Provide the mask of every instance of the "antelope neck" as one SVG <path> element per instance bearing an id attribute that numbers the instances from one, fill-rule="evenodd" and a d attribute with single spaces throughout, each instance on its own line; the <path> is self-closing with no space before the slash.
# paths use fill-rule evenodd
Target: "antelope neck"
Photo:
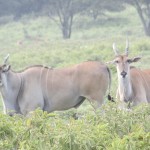
<path id="1" fill-rule="evenodd" d="M 130 99 L 132 95 L 132 90 L 130 77 L 128 74 L 128 76 L 124 78 L 120 77 L 120 74 L 118 77 L 118 82 L 119 86 L 117 87 L 119 87 L 119 91 L 120 97 L 122 101 L 126 101 L 130 100 Z"/>

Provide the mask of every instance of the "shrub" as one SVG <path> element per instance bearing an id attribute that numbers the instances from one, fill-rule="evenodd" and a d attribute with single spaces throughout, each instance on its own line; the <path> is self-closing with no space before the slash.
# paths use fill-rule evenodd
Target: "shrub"
<path id="1" fill-rule="evenodd" d="M 6 115 L 0 114 L 1 121 L 0 122 L 0 149 L 22 149 L 30 150 L 34 149 L 39 150 L 43 149 L 45 150 L 49 149 L 54 150 L 101 150 L 105 149 L 116 150 L 116 149 L 123 150 L 139 150 L 148 150 L 150 147 L 150 124 L 149 120 L 150 112 L 150 106 L 141 106 L 137 107 L 134 111 L 129 112 L 125 112 L 117 109 L 116 104 L 107 104 L 103 107 L 103 111 L 94 112 L 92 111 L 85 111 L 79 119 L 75 120 L 72 115 L 68 115 L 68 112 L 63 112 L 63 116 L 67 117 L 62 117 L 61 113 L 53 113 L 49 114 L 38 109 L 27 117 L 17 115 L 13 117 L 10 117 Z"/>

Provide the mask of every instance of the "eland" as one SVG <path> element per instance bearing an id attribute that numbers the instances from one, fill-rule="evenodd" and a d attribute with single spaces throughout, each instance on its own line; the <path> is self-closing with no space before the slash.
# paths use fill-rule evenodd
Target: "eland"
<path id="1" fill-rule="evenodd" d="M 93 61 L 85 62 L 69 67 L 57 69 L 48 68 L 41 65 L 31 66 L 19 72 L 16 72 L 12 70 L 10 65 L 7 63 L 9 56 L 7 56 L 4 61 L 3 65 L 0 66 L 0 90 L 2 95 L 3 103 L 4 113 L 11 115 L 17 113 L 25 115 L 32 111 L 34 111 L 37 107 L 45 111 L 49 112 L 61 110 L 66 110 L 70 108 L 77 108 L 86 98 L 92 103 L 94 103 L 97 108 L 103 104 L 105 95 L 108 89 L 110 92 L 111 76 L 110 71 L 106 65 L 100 62 Z"/>
<path id="2" fill-rule="evenodd" d="M 132 63 L 137 62 L 142 58 L 140 57 L 129 58 L 128 56 L 129 50 L 129 43 L 127 39 L 126 43 L 125 54 L 119 54 L 119 52 L 114 42 L 113 47 L 113 48 L 115 55 L 115 59 L 111 62 L 116 65 L 118 80 L 118 87 L 116 97 L 119 101 L 120 99 L 120 104 L 121 108 L 125 108 L 126 106 L 125 107 L 126 103 L 129 109 L 131 106 L 135 106 L 142 103 L 149 103 L 150 101 L 150 69 L 142 70 L 138 68 L 134 67 L 130 65 Z"/>

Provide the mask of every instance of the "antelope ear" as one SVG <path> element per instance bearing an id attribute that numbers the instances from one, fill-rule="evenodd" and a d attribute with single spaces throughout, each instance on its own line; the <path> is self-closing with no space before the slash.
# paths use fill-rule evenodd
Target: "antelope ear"
<path id="1" fill-rule="evenodd" d="M 3 67 L 2 71 L 5 72 L 9 71 L 11 67 L 10 65 L 3 65 Z"/>
<path id="2" fill-rule="evenodd" d="M 142 58 L 140 57 L 136 57 L 132 59 L 132 62 L 137 62 Z"/>

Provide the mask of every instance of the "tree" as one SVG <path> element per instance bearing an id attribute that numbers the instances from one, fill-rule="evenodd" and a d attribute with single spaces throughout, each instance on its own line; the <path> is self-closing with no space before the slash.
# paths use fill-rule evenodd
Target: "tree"
<path id="1" fill-rule="evenodd" d="M 18 2 L 16 1 L 18 0 L 12 0 L 14 1 L 10 0 L 6 0 L 8 1 L 2 0 L 0 0 L 0 16 L 4 16 L 11 15 L 15 12 L 15 9 Z"/>
<path id="2" fill-rule="evenodd" d="M 19 20 L 23 15 L 34 13 L 35 14 L 41 13 L 41 11 L 43 7 L 44 4 L 45 6 L 45 0 L 12 0 L 14 1 L 10 0 L 4 1 L 6 0 L 0 0 L 0 16 L 6 16 L 13 15 L 15 20 Z"/>
<path id="3" fill-rule="evenodd" d="M 145 34 L 148 36 L 150 36 L 150 0 L 125 0 L 125 2 L 127 2 L 129 4 L 133 5 L 136 9 L 142 23 L 144 28 Z"/>
<path id="4" fill-rule="evenodd" d="M 123 5 L 122 1 L 118 0 L 106 0 L 108 1 L 100 0 L 90 0 L 89 2 L 90 4 L 90 8 L 89 6 L 88 11 L 87 13 L 91 15 L 93 15 L 91 16 L 95 19 L 93 20 L 96 20 L 98 16 L 105 15 L 105 12 L 109 11 L 110 12 L 115 12 L 122 11 L 124 9 L 124 5 Z"/>
<path id="5" fill-rule="evenodd" d="M 105 0 L 49 0 L 50 2 L 49 6 L 52 6 L 50 7 L 49 8 L 49 14 L 50 18 L 56 22 L 59 26 L 62 32 L 64 40 L 65 39 L 67 39 L 71 37 L 72 27 L 74 16 L 77 14 L 85 13 L 86 14 L 92 14 L 93 18 L 95 19 L 101 14 L 105 12 L 103 11 L 120 11 L 124 8 L 122 2 L 119 0 L 111 0 L 103 1 Z M 56 18 L 57 16 L 57 20 Z"/>
<path id="6" fill-rule="evenodd" d="M 19 20 L 22 16 L 30 14 L 34 14 L 35 16 L 39 15 L 43 15 L 44 13 L 49 14 L 49 17 L 58 24 L 59 28 L 61 29 L 62 33 L 64 39 L 69 39 L 71 36 L 72 31 L 72 27 L 75 15 L 80 14 L 92 15 L 95 20 L 99 15 L 104 14 L 108 11 L 120 11 L 124 8 L 122 2 L 122 0 L 106 0 L 108 1 L 100 0 L 15 0 L 11 0 L 3 1 L 5 0 L 0 0 L 0 15 L 13 15 L 15 20 Z"/>
<path id="7" fill-rule="evenodd" d="M 69 39 L 71 37 L 72 29 L 73 20 L 75 15 L 85 10 L 88 6 L 88 0 L 49 0 L 50 3 L 49 4 L 50 7 L 48 9 L 49 13 L 49 17 L 56 22 L 59 26 L 62 32 L 63 38 L 65 39 Z"/>
<path id="8" fill-rule="evenodd" d="M 24 15 L 33 13 L 36 14 L 40 13 L 42 9 L 45 4 L 45 0 L 15 0 L 19 3 L 16 5 L 15 4 L 16 7 L 14 15 L 15 20 L 18 20 L 19 19 Z"/>

